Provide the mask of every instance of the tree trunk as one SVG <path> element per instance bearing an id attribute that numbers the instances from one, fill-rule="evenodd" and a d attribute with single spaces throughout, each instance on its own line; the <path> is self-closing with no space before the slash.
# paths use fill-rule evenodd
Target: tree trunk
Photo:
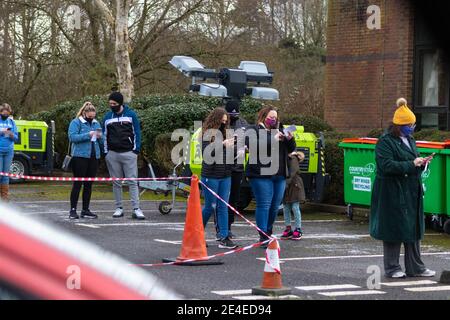
<path id="1" fill-rule="evenodd" d="M 2 15 L 1 18 L 3 21 L 3 48 L 2 53 L 3 57 L 0 60 L 0 66 L 3 74 L 3 78 L 1 82 L 0 95 L 5 96 L 7 91 L 7 85 L 9 82 L 9 65 L 11 60 L 10 49 L 10 36 L 9 32 L 10 24 L 10 11 L 8 2 L 0 5 Z"/>
<path id="2" fill-rule="evenodd" d="M 128 29 L 128 18 L 131 2 L 131 0 L 117 0 L 115 28 L 115 34 L 116 38 L 115 45 L 115 58 L 118 77 L 118 82 L 119 88 L 125 99 L 125 102 L 130 102 L 134 94 L 134 79 L 130 59 L 129 49 L 130 47 Z"/>

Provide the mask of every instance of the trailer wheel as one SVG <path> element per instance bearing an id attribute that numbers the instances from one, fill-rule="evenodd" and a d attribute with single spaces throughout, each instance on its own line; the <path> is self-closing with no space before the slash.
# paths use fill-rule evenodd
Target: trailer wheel
<path id="1" fill-rule="evenodd" d="M 172 205 L 171 203 L 167 201 L 164 201 L 159 204 L 159 210 L 161 214 L 165 215 L 169 214 L 172 210 Z"/>
<path id="2" fill-rule="evenodd" d="M 28 162 L 27 164 L 26 160 L 20 157 L 18 157 L 13 159 L 10 169 L 10 173 L 12 174 L 21 175 L 28 175 L 29 173 Z M 10 182 L 13 183 L 11 184 L 24 182 L 24 179 L 10 178 Z"/>
<path id="3" fill-rule="evenodd" d="M 450 235 L 450 217 L 449 220 L 448 218 L 444 224 L 444 228 L 443 228 L 446 233 Z"/>

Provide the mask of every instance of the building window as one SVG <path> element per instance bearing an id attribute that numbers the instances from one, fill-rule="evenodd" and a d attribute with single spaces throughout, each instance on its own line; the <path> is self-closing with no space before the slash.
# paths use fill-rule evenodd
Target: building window
<path id="1" fill-rule="evenodd" d="M 450 84 L 449 66 L 445 54 L 439 49 L 431 47 L 416 47 L 416 69 L 415 112 L 419 114 L 419 127 L 424 129 L 429 128 L 444 130 L 450 130 L 450 110 L 449 106 Z"/>
<path id="2" fill-rule="evenodd" d="M 415 31 L 414 40 L 415 44 L 414 61 L 414 111 L 417 116 L 419 129 L 432 128 L 442 130 L 450 130 L 450 64 L 449 53 L 441 49 L 443 46 L 442 39 L 436 38 L 436 28 L 431 21 L 421 14 L 423 10 L 417 10 L 415 18 Z"/>
<path id="3" fill-rule="evenodd" d="M 445 106 L 446 102 L 446 89 L 448 85 L 446 77 L 443 55 L 440 49 L 428 52 L 424 52 L 421 57 L 422 67 L 421 96 L 421 106 L 430 107 L 434 107 Z"/>

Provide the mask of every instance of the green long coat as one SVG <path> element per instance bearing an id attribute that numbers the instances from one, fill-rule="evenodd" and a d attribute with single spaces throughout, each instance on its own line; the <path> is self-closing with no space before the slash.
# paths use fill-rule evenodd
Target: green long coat
<path id="1" fill-rule="evenodd" d="M 414 160 L 419 156 L 414 138 L 408 138 L 412 149 L 409 149 L 401 139 L 390 134 L 385 134 L 378 142 L 375 150 L 377 167 L 377 175 L 374 182 L 372 197 L 370 221 L 370 232 L 372 237 L 376 239 L 388 242 L 404 242 L 409 243 L 422 240 L 425 228 L 424 222 L 423 199 L 423 191 L 421 174 L 423 169 L 415 167 Z"/>

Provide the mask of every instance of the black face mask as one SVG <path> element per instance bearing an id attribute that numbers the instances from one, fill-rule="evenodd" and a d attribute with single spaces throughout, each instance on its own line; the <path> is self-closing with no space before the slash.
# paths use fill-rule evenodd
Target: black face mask
<path id="1" fill-rule="evenodd" d="M 93 124 L 92 123 L 94 119 L 92 118 L 85 118 L 85 119 L 89 124 Z"/>
<path id="2" fill-rule="evenodd" d="M 5 121 L 6 120 L 10 117 L 6 115 L 1 115 L 1 119 Z"/>
<path id="3" fill-rule="evenodd" d="M 121 108 L 120 104 L 119 106 L 110 106 L 111 110 L 115 113 L 119 113 L 119 112 Z"/>
<path id="4" fill-rule="evenodd" d="M 219 128 L 220 131 L 224 132 L 226 128 L 226 124 L 222 123 Z"/>

